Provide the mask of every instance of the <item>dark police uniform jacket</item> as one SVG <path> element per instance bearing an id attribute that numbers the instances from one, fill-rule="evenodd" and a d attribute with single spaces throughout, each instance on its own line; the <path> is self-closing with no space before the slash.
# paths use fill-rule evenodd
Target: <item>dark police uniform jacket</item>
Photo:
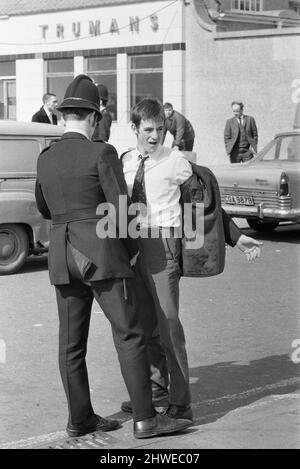
<path id="1" fill-rule="evenodd" d="M 137 245 L 136 240 L 126 238 L 122 239 L 109 237 L 102 239 L 97 235 L 97 225 L 101 217 L 95 213 L 99 204 L 107 202 L 112 204 L 116 211 L 116 222 L 118 226 L 119 214 L 119 195 L 125 196 L 125 204 L 130 204 L 121 163 L 113 146 L 99 142 L 92 142 L 83 135 L 76 132 L 65 132 L 61 140 L 41 153 L 39 157 L 37 166 L 36 199 L 38 208 L 44 217 L 52 220 L 49 251 L 49 268 L 50 280 L 52 284 L 68 284 L 70 280 L 66 259 L 66 245 L 68 241 L 78 254 L 81 262 L 83 261 L 82 270 L 85 280 L 92 281 L 101 280 L 109 278 L 123 278 L 134 277 L 129 260 L 137 253 Z M 127 206 L 121 215 L 127 215 Z"/>
<path id="2" fill-rule="evenodd" d="M 108 142 L 110 135 L 110 130 L 112 122 L 112 118 L 110 112 L 105 109 L 101 111 L 102 117 L 102 119 L 98 122 L 93 135 L 93 140 Z"/>
<path id="3" fill-rule="evenodd" d="M 35 113 L 32 117 L 32 122 L 36 122 L 45 123 L 51 124 L 50 120 L 47 114 L 44 109 L 44 107 L 41 107 L 40 110 Z M 53 125 L 57 125 L 57 117 L 53 112 L 52 117 L 53 121 Z"/>

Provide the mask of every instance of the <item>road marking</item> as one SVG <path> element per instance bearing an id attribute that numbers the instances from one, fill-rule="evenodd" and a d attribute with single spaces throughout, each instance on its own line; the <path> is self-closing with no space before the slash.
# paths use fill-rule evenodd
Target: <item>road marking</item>
<path id="1" fill-rule="evenodd" d="M 6 344 L 4 340 L 2 339 L 0 339 L 0 362 L 1 364 L 5 364 L 6 362 Z"/>
<path id="2" fill-rule="evenodd" d="M 34 327 L 41 327 L 44 325 L 42 324 L 34 324 Z"/>
<path id="3" fill-rule="evenodd" d="M 202 408 L 211 406 L 212 411 L 214 407 L 223 406 L 219 411 L 215 412 L 208 412 L 204 415 L 200 417 L 197 417 L 194 419 L 195 423 L 200 423 L 201 421 L 205 421 L 209 418 L 216 417 L 224 414 L 224 406 L 232 404 L 236 401 L 241 401 L 246 400 L 250 398 L 257 397 L 257 399 L 267 397 L 266 392 L 268 392 L 268 397 L 272 392 L 276 392 L 278 390 L 282 390 L 283 388 L 296 387 L 300 386 L 300 377 L 295 377 L 284 380 L 263 386 L 259 386 L 239 393 L 228 395 L 222 396 L 218 398 L 204 400 L 191 404 L 195 408 L 200 407 Z M 300 396 L 298 393 L 295 398 L 299 398 Z M 242 401 L 239 408 L 239 410 L 242 406 Z M 227 408 L 226 412 L 231 409 Z M 283 396 L 284 399 L 287 396 Z M 232 410 L 236 410 L 233 407 Z"/>

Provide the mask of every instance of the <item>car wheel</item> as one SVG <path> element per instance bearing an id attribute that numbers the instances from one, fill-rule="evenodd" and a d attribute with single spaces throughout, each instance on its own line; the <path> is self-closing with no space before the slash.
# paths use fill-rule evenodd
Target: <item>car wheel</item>
<path id="1" fill-rule="evenodd" d="M 278 226 L 279 222 L 273 221 L 264 221 L 252 219 L 247 219 L 247 222 L 250 227 L 255 230 L 261 232 L 268 232 L 273 230 Z"/>
<path id="2" fill-rule="evenodd" d="M 12 274 L 18 271 L 24 263 L 28 255 L 29 247 L 29 242 L 26 230 L 23 226 L 15 224 L 2 224 L 0 227 L 0 275 Z"/>

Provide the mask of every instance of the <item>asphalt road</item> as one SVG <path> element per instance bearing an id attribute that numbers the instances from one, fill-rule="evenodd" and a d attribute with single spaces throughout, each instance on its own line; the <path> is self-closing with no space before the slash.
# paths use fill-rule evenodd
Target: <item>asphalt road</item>
<path id="1" fill-rule="evenodd" d="M 300 387 L 299 364 L 294 364 L 296 340 L 300 340 L 299 286 L 300 270 L 300 226 L 281 226 L 271 234 L 258 235 L 249 229 L 244 232 L 264 241 L 261 260 L 249 263 L 238 249 L 227 248 L 225 273 L 217 277 L 203 279 L 183 278 L 181 282 L 181 316 L 186 334 L 195 420 L 199 426 L 218 421 L 223 416 L 257 401 L 262 398 L 296 392 Z M 18 274 L 0 277 L 0 444 L 58 431 L 64 431 L 67 419 L 67 407 L 57 367 L 57 335 L 58 323 L 54 289 L 49 284 L 47 268 L 47 255 L 30 259 Z M 121 377 L 109 325 L 98 305 L 94 304 L 92 317 L 87 361 L 89 370 L 92 399 L 95 411 L 103 416 L 116 415 L 125 421 L 129 418 L 119 411 L 120 402 L 128 397 Z M 124 441 L 129 434 L 122 432 L 119 437 Z"/>

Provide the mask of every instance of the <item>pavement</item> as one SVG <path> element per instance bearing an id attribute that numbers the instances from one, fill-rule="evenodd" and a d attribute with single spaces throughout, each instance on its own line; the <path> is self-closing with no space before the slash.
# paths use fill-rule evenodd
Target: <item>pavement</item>
<path id="1" fill-rule="evenodd" d="M 170 452 L 177 454 L 182 450 L 192 450 L 191 453 L 203 449 L 300 449 L 300 391 L 290 391 L 296 388 L 300 389 L 300 377 L 294 377 L 266 386 L 254 388 L 237 394 L 224 396 L 193 405 L 195 417 L 194 426 L 179 434 L 139 440 L 134 439 L 132 431 L 132 421 L 128 415 L 122 412 L 111 417 L 118 417 L 122 423 L 122 427 L 114 432 L 107 433 L 97 432 L 78 438 L 68 438 L 64 430 L 59 431 L 45 435 L 41 435 L 0 445 L 0 449 L 96 449 L 126 454 L 129 449 L 148 451 L 155 450 L 162 453 L 166 450 L 174 450 Z"/>

